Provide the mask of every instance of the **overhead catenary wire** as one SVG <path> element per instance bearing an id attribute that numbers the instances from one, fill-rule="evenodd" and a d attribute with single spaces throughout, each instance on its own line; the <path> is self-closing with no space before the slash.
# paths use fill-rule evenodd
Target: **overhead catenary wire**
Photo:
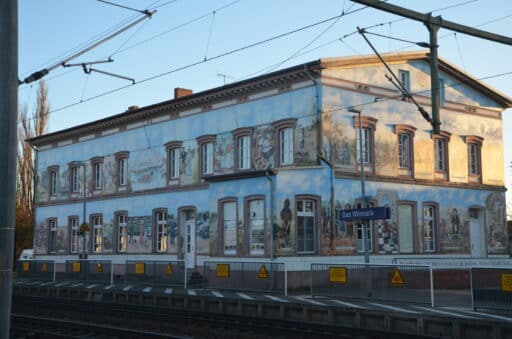
<path id="1" fill-rule="evenodd" d="M 210 25 L 209 32 L 206 45 L 204 57 L 204 60 L 207 60 L 208 49 L 209 49 L 211 39 L 212 35 L 213 28 L 215 17 L 216 11 L 213 11 Z"/>
<path id="2" fill-rule="evenodd" d="M 453 32 L 453 34 L 456 44 L 460 59 L 461 59 L 461 63 L 464 70 L 466 70 L 466 66 L 465 65 L 464 60 L 459 43 L 456 32 Z"/>

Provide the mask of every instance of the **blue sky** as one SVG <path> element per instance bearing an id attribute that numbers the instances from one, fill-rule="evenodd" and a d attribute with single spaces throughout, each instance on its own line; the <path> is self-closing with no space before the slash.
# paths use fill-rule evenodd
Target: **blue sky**
<path id="1" fill-rule="evenodd" d="M 428 31 L 421 23 L 399 17 L 344 0 L 175 0 L 114 0 L 120 4 L 139 9 L 158 7 L 154 16 L 116 38 L 71 62 L 76 63 L 103 60 L 112 55 L 114 62 L 93 67 L 140 81 L 171 70 L 170 74 L 90 100 L 90 98 L 130 84 L 125 80 L 106 76 L 98 73 L 84 74 L 80 68 L 58 68 L 46 77 L 52 109 L 50 120 L 50 131 L 55 131 L 123 112 L 131 105 L 144 106 L 172 98 L 173 87 L 190 88 L 197 92 L 274 70 L 325 57 L 371 54 L 371 50 L 359 34 L 352 34 L 357 28 L 378 25 L 368 31 L 411 41 L 428 41 Z M 73 50 L 115 26 L 140 14 L 94 0 L 19 0 L 19 75 L 22 79 L 32 72 L 59 62 Z M 478 78 L 486 78 L 485 82 L 504 94 L 512 97 L 512 64 L 510 58 L 512 47 L 441 29 L 439 33 L 439 55 Z M 509 36 L 512 23 L 512 2 L 505 0 L 428 0 L 407 1 L 390 0 L 391 3 L 425 13 L 429 12 L 455 22 Z M 337 15 L 346 12 L 342 17 L 258 46 L 212 60 L 219 55 Z M 419 50 L 409 43 L 373 36 L 368 36 L 379 52 Z M 506 164 L 512 163 L 512 109 L 503 113 Z M 21 85 L 19 93 L 19 104 L 29 103 L 31 108 L 37 91 L 35 85 Z M 512 169 L 506 167 L 507 187 L 511 190 Z M 178 69 L 196 62 L 200 64 L 182 70 Z"/>

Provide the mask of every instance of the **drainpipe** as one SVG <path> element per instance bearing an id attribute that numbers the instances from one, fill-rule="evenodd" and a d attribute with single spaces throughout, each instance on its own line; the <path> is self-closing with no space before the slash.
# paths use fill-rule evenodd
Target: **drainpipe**
<path id="1" fill-rule="evenodd" d="M 38 148 L 29 143 L 28 142 L 29 145 L 35 153 L 34 158 L 34 165 L 33 186 L 33 195 L 32 199 L 33 215 L 33 224 L 32 228 L 33 234 L 33 241 L 32 248 L 34 248 L 35 240 L 35 236 L 36 232 L 35 231 L 37 218 L 36 217 L 36 199 L 38 179 Z"/>
<path id="2" fill-rule="evenodd" d="M 270 256 L 271 260 L 275 260 L 274 255 L 274 181 L 272 177 L 270 176 L 274 176 L 276 173 L 271 169 L 270 165 L 269 165 L 266 171 L 265 175 L 268 181 L 269 181 L 270 189 L 270 219 L 269 217 L 270 223 Z"/>
<path id="3" fill-rule="evenodd" d="M 304 68 L 305 72 L 313 83 L 315 84 L 315 88 L 316 92 L 315 97 L 316 101 L 317 129 L 317 148 L 318 160 L 325 162 L 329 166 L 330 170 L 330 206 L 331 210 L 330 241 L 330 247 L 332 248 L 333 243 L 333 239 L 335 219 L 335 204 L 334 181 L 334 169 L 332 164 L 329 160 L 324 157 L 323 151 L 322 144 L 323 146 L 322 113 L 321 90 L 320 83 L 312 76 L 310 71 L 305 64 Z"/>

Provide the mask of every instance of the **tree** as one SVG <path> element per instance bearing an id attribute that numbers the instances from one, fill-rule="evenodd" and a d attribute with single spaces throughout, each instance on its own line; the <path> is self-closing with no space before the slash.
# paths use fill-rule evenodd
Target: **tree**
<path id="1" fill-rule="evenodd" d="M 32 248 L 33 240 L 34 204 L 34 200 L 35 180 L 36 176 L 34 164 L 35 164 L 35 157 L 34 150 L 25 140 L 42 135 L 47 132 L 50 105 L 48 99 L 48 89 L 44 81 L 40 81 L 37 91 L 36 103 L 32 117 L 29 117 L 29 111 L 26 104 L 21 108 L 19 113 L 18 132 L 17 172 L 16 195 L 16 208 L 15 221 L 16 225 L 15 234 L 15 254 L 17 258 L 23 248 Z"/>

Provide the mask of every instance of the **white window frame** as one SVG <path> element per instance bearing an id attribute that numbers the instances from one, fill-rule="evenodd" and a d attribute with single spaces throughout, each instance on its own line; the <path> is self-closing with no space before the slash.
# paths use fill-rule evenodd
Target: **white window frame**
<path id="1" fill-rule="evenodd" d="M 435 168 L 436 172 L 446 172 L 446 160 L 447 144 L 447 140 L 444 138 L 437 138 L 434 140 L 435 144 Z"/>
<path id="2" fill-rule="evenodd" d="M 436 252 L 436 242 L 435 240 L 437 224 L 436 218 L 437 214 L 437 209 L 435 205 L 423 205 L 423 226 L 424 238 L 423 236 L 424 244 L 424 252 Z"/>
<path id="3" fill-rule="evenodd" d="M 279 130 L 279 143 L 280 151 L 279 155 L 280 159 L 279 164 L 282 166 L 292 165 L 294 160 L 293 158 L 294 148 L 294 128 L 290 127 L 286 127 Z"/>
<path id="4" fill-rule="evenodd" d="M 213 172 L 213 142 L 206 142 L 201 145 L 202 169 L 202 174 L 212 174 Z"/>
<path id="5" fill-rule="evenodd" d="M 411 90 L 410 85 L 410 73 L 409 71 L 400 69 L 399 71 L 398 69 L 398 77 L 400 81 L 400 82 L 406 90 L 406 91 L 410 93 Z"/>
<path id="6" fill-rule="evenodd" d="M 155 249 L 157 253 L 163 253 L 167 252 L 169 239 L 168 238 L 168 231 L 167 212 L 163 210 L 155 211 L 155 223 L 156 229 L 155 236 L 156 234 Z"/>
<path id="7" fill-rule="evenodd" d="M 478 144 L 474 143 L 470 143 L 469 145 L 468 143 L 468 150 L 469 170 L 469 174 L 472 175 L 477 176 L 481 174 L 480 171 L 480 147 Z"/>
<path id="8" fill-rule="evenodd" d="M 247 201 L 247 207 L 248 217 L 247 224 L 248 222 L 249 240 L 249 249 L 250 255 L 256 255 L 263 256 L 265 249 L 265 203 L 264 199 L 251 199 Z M 261 215 L 258 215 L 254 212 L 257 208 L 261 210 Z M 254 240 L 259 238 L 259 241 Z"/>
<path id="9" fill-rule="evenodd" d="M 51 170 L 50 171 L 50 195 L 52 196 L 56 196 L 57 194 L 57 177 L 58 171 L 57 169 L 53 169 Z"/>
<path id="10" fill-rule="evenodd" d="M 221 203 L 222 213 L 222 230 L 223 234 L 222 239 L 222 251 L 223 255 L 229 256 L 233 256 L 237 254 L 237 246 L 238 242 L 237 235 L 237 205 L 236 201 L 232 200 L 228 200 Z M 228 217 L 226 213 L 228 206 L 232 207 L 233 212 L 233 216 Z"/>
<path id="11" fill-rule="evenodd" d="M 79 168 L 78 166 L 75 166 L 71 167 L 71 192 L 74 193 L 78 193 L 79 189 Z"/>
<path id="12" fill-rule="evenodd" d="M 94 189 L 98 190 L 102 188 L 102 182 L 101 184 L 102 176 L 102 163 L 100 162 L 96 162 L 93 164 L 94 182 Z"/>
<path id="13" fill-rule="evenodd" d="M 358 163 L 361 164 L 361 153 L 360 149 L 361 147 L 361 143 L 359 137 L 359 131 L 361 130 L 362 134 L 362 147 L 363 159 L 362 159 L 364 164 L 371 164 L 373 159 L 372 158 L 371 150 L 372 148 L 371 142 L 372 138 L 372 129 L 366 127 L 362 127 L 361 129 L 357 128 L 357 134 L 356 132 L 357 138 L 356 147 Z"/>
<path id="14" fill-rule="evenodd" d="M 296 209 L 297 217 L 297 253 L 314 253 L 316 250 L 316 222 L 317 218 L 316 213 L 316 204 L 317 202 L 313 199 L 304 198 L 300 198 L 296 200 L 297 211 Z M 311 237 L 306 237 L 308 229 L 310 231 Z M 312 223 L 308 221 L 312 221 Z M 300 235 L 302 232 L 302 236 Z"/>
<path id="15" fill-rule="evenodd" d="M 79 243 L 78 244 L 79 238 L 79 221 L 77 217 L 73 217 L 69 219 L 70 225 L 70 253 L 78 253 L 79 247 L 78 249 Z"/>
<path id="16" fill-rule="evenodd" d="M 93 216 L 91 221 L 92 227 L 94 233 L 92 239 L 92 249 L 93 253 L 101 253 L 103 249 L 103 232 L 102 217 L 100 216 Z"/>
<path id="17" fill-rule="evenodd" d="M 251 167 L 251 139 L 250 135 L 239 136 L 237 143 L 238 153 L 238 168 L 241 169 L 250 169 Z"/>
<path id="18" fill-rule="evenodd" d="M 170 179 L 178 179 L 180 176 L 181 153 L 181 149 L 179 147 L 175 147 L 170 149 L 169 154 L 170 160 L 169 158 Z"/>
<path id="19" fill-rule="evenodd" d="M 117 160 L 118 180 L 119 187 L 120 186 L 126 186 L 128 182 L 127 178 L 128 172 L 128 158 L 126 157 L 122 157 Z"/>
<path id="20" fill-rule="evenodd" d="M 402 169 L 411 169 L 412 165 L 412 156 L 411 158 L 412 150 L 412 135 L 409 133 L 398 133 L 398 149 L 399 167 Z"/>
<path id="21" fill-rule="evenodd" d="M 120 213 L 116 215 L 117 229 L 117 252 L 120 253 L 126 253 L 127 251 L 128 233 L 128 221 L 127 223 L 128 218 L 126 213 Z"/>
<path id="22" fill-rule="evenodd" d="M 58 231 L 57 224 L 57 219 L 52 218 L 48 220 L 48 229 L 49 233 L 48 240 L 48 253 L 56 253 L 57 251 L 57 229 Z"/>

